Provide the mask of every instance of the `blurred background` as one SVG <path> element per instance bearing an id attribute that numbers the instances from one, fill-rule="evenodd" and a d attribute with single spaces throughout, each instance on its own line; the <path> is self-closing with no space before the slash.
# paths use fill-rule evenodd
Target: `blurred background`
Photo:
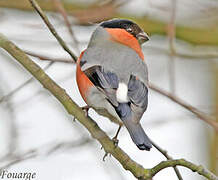
<path id="1" fill-rule="evenodd" d="M 49 19 L 63 39 L 67 42 L 73 52 L 78 56 L 81 51 L 85 49 L 92 33 L 99 22 L 113 18 L 126 18 L 134 21 L 142 27 L 150 36 L 150 41 L 143 44 L 143 50 L 148 67 L 150 83 L 158 87 L 161 92 L 167 92 L 170 98 L 150 89 L 149 94 L 149 106 L 141 121 L 144 128 L 151 139 L 168 152 L 174 159 L 183 158 L 196 164 L 200 164 L 207 168 L 217 175 L 218 171 L 218 133 L 214 127 L 205 122 L 205 119 L 218 123 L 218 0 L 197 0 L 193 1 L 185 0 L 113 0 L 109 1 L 97 0 L 37 0 L 41 7 L 46 13 Z M 128 180 L 135 179 L 130 172 L 124 170 L 114 157 L 107 157 L 105 162 L 102 161 L 104 154 L 99 143 L 93 140 L 85 128 L 77 121 L 73 122 L 73 117 L 69 116 L 61 104 L 30 75 L 27 71 L 2 49 L 0 49 L 0 170 L 7 169 L 11 172 L 36 172 L 36 179 L 42 180 L 99 179 L 109 180 L 113 179 Z M 55 80 L 72 98 L 80 106 L 86 105 L 79 94 L 75 79 L 75 66 L 67 53 L 62 49 L 39 16 L 30 5 L 28 0 L 0 0 L 0 31 L 23 50 Z M 151 168 L 166 158 L 154 148 L 149 152 L 139 151 L 132 142 L 127 131 L 123 128 L 119 136 L 119 145 L 132 159 L 141 164 L 146 168 Z M 90 110 L 90 114 L 104 131 L 113 137 L 118 127 L 105 118 Z M 155 176 L 153 180 L 177 179 L 175 173 L 171 167 L 162 171 Z M 186 168 L 178 167 L 184 180 L 199 180 L 204 178 Z M 199 117 L 200 112 L 206 118 Z M 185 109 L 181 103 L 188 105 Z"/>

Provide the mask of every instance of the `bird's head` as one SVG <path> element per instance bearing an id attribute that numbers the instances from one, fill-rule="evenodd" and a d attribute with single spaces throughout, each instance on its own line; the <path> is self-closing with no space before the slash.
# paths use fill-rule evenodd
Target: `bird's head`
<path id="1" fill-rule="evenodd" d="M 101 27 L 108 29 L 110 33 L 110 30 L 117 30 L 117 32 L 126 32 L 132 36 L 137 39 L 140 45 L 149 40 L 149 38 L 147 34 L 135 23 L 129 20 L 123 19 L 113 19 L 111 20 L 105 21 L 100 24 L 100 28 Z M 122 34 L 119 35 L 122 36 Z"/>

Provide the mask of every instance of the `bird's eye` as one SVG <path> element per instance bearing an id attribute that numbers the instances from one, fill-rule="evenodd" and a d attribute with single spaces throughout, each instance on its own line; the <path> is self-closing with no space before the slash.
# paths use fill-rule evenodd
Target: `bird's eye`
<path id="1" fill-rule="evenodd" d="M 133 31 L 133 29 L 129 27 L 130 28 L 125 29 L 128 31 L 126 32 L 132 33 Z"/>

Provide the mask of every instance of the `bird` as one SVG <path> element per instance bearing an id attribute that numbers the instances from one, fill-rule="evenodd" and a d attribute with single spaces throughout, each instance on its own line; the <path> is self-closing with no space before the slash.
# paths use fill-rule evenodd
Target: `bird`
<path id="1" fill-rule="evenodd" d="M 148 35 L 133 21 L 126 19 L 111 19 L 100 23 L 92 34 L 87 47 L 80 55 L 77 62 L 76 73 L 76 79 L 79 91 L 87 105 L 84 109 L 92 108 L 99 114 L 109 118 L 112 122 L 117 123 L 119 127 L 115 137 L 113 139 L 117 144 L 118 142 L 117 136 L 122 126 L 124 125 L 129 133 L 132 140 L 139 149 L 148 151 L 152 148 L 152 144 L 148 136 L 147 136 L 140 123 L 143 113 L 146 111 L 148 103 L 148 72 L 141 46 L 144 43 L 149 40 Z"/>

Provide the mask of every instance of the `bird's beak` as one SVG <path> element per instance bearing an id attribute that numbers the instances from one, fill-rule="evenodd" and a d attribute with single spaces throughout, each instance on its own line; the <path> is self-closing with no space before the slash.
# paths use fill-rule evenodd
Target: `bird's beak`
<path id="1" fill-rule="evenodd" d="M 138 33 L 136 36 L 140 44 L 142 44 L 147 41 L 149 40 L 149 38 L 147 34 L 148 33 L 146 33 L 142 31 L 143 32 Z"/>

